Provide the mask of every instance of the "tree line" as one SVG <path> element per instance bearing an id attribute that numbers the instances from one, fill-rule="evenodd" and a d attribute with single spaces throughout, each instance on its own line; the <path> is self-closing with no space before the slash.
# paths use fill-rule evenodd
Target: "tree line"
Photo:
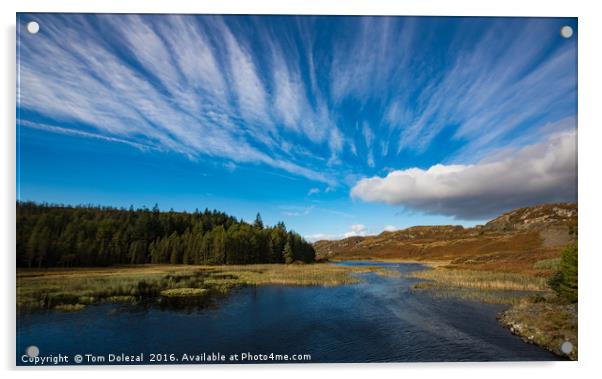
<path id="1" fill-rule="evenodd" d="M 118 264 L 168 263 L 175 264 L 232 264 L 313 262 L 315 258 L 315 249 L 297 233 L 288 230 L 282 221 L 273 227 L 265 227 L 259 213 L 252 224 L 215 210 L 188 212 L 161 212 L 156 204 L 152 209 L 129 209 L 93 206 L 69 206 L 42 204 L 31 202 L 17 202 L 17 267 L 49 267 L 104 266 Z"/>

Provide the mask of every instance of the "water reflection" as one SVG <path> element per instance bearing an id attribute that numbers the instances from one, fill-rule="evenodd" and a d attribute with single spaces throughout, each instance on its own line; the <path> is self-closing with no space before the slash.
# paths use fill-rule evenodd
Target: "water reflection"
<path id="1" fill-rule="evenodd" d="M 17 335 L 17 352 L 23 351 L 27 346 L 35 344 L 43 354 L 73 354 L 83 351 L 100 354 L 118 351 L 131 354 L 158 352 L 180 354 L 186 353 L 219 352 L 226 354 L 249 352 L 255 354 L 312 354 L 311 362 L 390 362 L 425 361 L 556 360 L 555 356 L 533 345 L 526 344 L 497 323 L 496 316 L 503 306 L 453 299 L 438 299 L 410 288 L 417 281 L 403 276 L 391 278 L 368 272 L 361 283 L 336 287 L 302 287 L 268 286 L 240 288 L 227 295 L 214 294 L 196 299 L 154 299 L 135 305 L 107 304 L 89 307 L 78 313 L 49 312 L 21 315 L 18 320 Z M 381 263 L 402 274 L 425 268 L 417 264 Z M 375 264 L 364 262 L 339 262 L 348 265 Z"/>

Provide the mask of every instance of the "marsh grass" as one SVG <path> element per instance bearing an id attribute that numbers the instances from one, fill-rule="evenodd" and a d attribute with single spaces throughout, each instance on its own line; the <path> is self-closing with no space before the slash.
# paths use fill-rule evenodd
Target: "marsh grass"
<path id="1" fill-rule="evenodd" d="M 170 297 L 195 297 L 204 296 L 208 295 L 209 290 L 202 288 L 172 288 L 174 289 L 169 289 L 161 291 L 160 294 L 161 296 Z"/>
<path id="2" fill-rule="evenodd" d="M 371 266 L 354 267 L 325 264 L 286 265 L 280 264 L 261 264 L 257 265 L 223 266 L 151 265 L 82 269 L 18 270 L 17 275 L 17 310 L 22 311 L 42 309 L 53 309 L 74 311 L 82 309 L 87 305 L 108 302 L 123 302 L 134 303 L 161 295 L 170 297 L 202 291 L 208 295 L 228 293 L 233 287 L 241 286 L 278 285 L 301 286 L 332 286 L 357 283 L 360 279 L 352 273 L 371 272 L 384 273 L 384 268 Z"/>
<path id="3" fill-rule="evenodd" d="M 546 295 L 550 292 L 545 279 L 537 277 L 513 273 L 461 269 L 438 267 L 434 269 L 410 273 L 411 277 L 425 280 L 412 285 L 414 290 L 427 290 L 434 296 L 440 298 L 461 298 L 467 300 L 498 304 L 516 304 L 525 298 L 529 297 Z"/>
<path id="4" fill-rule="evenodd" d="M 54 309 L 58 311 L 65 312 L 75 312 L 81 310 L 85 308 L 85 305 L 81 304 L 60 304 L 62 305 L 57 305 Z"/>
<path id="5" fill-rule="evenodd" d="M 432 290 L 432 287 L 427 287 L 413 286 L 415 290 L 425 289 L 433 297 L 441 299 L 460 299 L 478 302 L 482 302 L 492 304 L 496 304 L 513 305 L 518 304 L 528 298 L 533 298 L 538 297 L 538 293 L 536 292 L 513 291 L 505 290 L 481 290 L 465 288 L 439 288 L 436 290 Z"/>
<path id="6" fill-rule="evenodd" d="M 555 258 L 551 259 L 546 259 L 537 261 L 533 264 L 533 268 L 535 269 L 546 270 L 551 270 L 555 271 L 559 269 L 560 267 L 560 263 L 561 259 L 559 258 Z"/>
<path id="7" fill-rule="evenodd" d="M 418 271 L 411 274 L 412 277 L 427 280 L 429 282 L 422 282 L 415 285 L 418 288 L 433 288 L 446 289 L 453 288 L 483 290 L 500 291 L 528 291 L 533 292 L 549 290 L 545 279 L 537 277 L 514 273 L 488 271 L 480 270 L 451 269 L 440 267 L 430 270 Z"/>
<path id="8" fill-rule="evenodd" d="M 263 265 L 239 266 L 222 266 L 217 269 L 220 274 L 234 279 L 217 279 L 220 283 L 234 282 L 241 285 L 278 285 L 301 286 L 334 286 L 357 283 L 360 279 L 351 275 L 352 273 L 373 272 L 381 272 L 386 271 L 380 267 L 370 266 L 361 267 L 339 266 L 327 264 L 293 265 L 284 265 L 262 264 Z"/>

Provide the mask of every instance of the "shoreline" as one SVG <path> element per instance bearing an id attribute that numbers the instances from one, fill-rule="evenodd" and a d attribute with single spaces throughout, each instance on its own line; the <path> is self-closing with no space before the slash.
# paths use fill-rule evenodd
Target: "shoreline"
<path id="1" fill-rule="evenodd" d="M 571 327 L 576 324 L 577 314 L 577 304 L 560 304 L 550 303 L 525 302 L 511 306 L 498 314 L 497 319 L 500 324 L 510 330 L 511 333 L 521 338 L 523 342 L 536 345 L 551 352 L 560 357 L 574 361 L 578 360 L 577 330 Z M 563 351 L 568 341 L 567 350 Z M 565 325 L 559 328 L 558 324 Z"/>
<path id="2" fill-rule="evenodd" d="M 429 291 L 437 295 L 447 296 L 482 302 L 495 302 L 508 306 L 495 316 L 499 324 L 521 338 L 526 343 L 534 344 L 563 358 L 577 360 L 577 334 L 571 327 L 573 318 L 576 325 L 576 304 L 574 312 L 539 296 L 536 302 L 527 294 L 517 297 L 515 302 L 505 301 L 501 294 L 506 289 L 493 286 L 489 283 L 500 279 L 500 273 L 482 271 L 475 277 L 472 271 L 454 267 L 447 268 L 449 261 L 393 259 L 353 259 L 349 260 L 329 260 L 321 264 L 293 265 L 202 266 L 191 265 L 153 265 L 82 268 L 17 269 L 17 311 L 37 308 L 31 304 L 67 312 L 78 311 L 88 305 L 105 302 L 136 301 L 137 297 L 117 293 L 104 296 L 100 292 L 107 293 L 107 287 L 114 280 L 123 285 L 137 284 L 141 280 L 156 288 L 157 292 L 179 289 L 166 287 L 165 278 L 179 277 L 186 285 L 179 290 L 186 292 L 194 288 L 206 288 L 208 293 L 225 293 L 237 285 L 263 285 L 267 284 L 336 286 L 358 281 L 349 274 L 356 272 L 373 272 L 386 276 L 388 271 L 377 266 L 340 266 L 335 263 L 346 261 L 358 261 L 378 263 L 407 263 L 423 265 L 429 269 L 414 272 L 411 276 L 423 280 L 411 288 L 418 291 Z M 74 292 L 72 297 L 59 298 L 52 302 L 52 286 L 59 283 L 76 288 L 81 280 L 96 281 L 101 290 L 98 295 L 79 295 Z M 561 335 L 557 335 L 555 324 L 542 319 L 554 320 L 557 314 L 563 315 L 558 322 L 564 325 Z M 565 354 L 560 350 L 561 342 L 568 340 L 575 348 L 570 354 Z M 450 282 L 448 275 L 434 275 L 438 272 L 460 276 L 465 282 Z M 515 281 L 523 278 L 510 276 Z M 232 275 L 239 277 L 233 280 Z M 504 285 L 512 285 L 511 281 Z"/>
<path id="3" fill-rule="evenodd" d="M 577 304 L 561 304 L 550 298 L 545 292 L 543 295 L 526 295 L 518 297 L 515 302 L 505 302 L 502 297 L 496 297 L 507 307 L 497 314 L 496 318 L 499 324 L 513 334 L 521 338 L 523 342 L 536 345 L 560 357 L 574 361 L 578 360 L 577 321 Z M 456 297 L 464 297 L 458 291 L 462 287 L 454 287 L 440 281 L 438 286 L 428 286 L 416 289 L 436 292 L 441 291 Z M 400 263 L 423 263 L 435 271 L 439 267 L 443 268 L 446 264 L 441 262 L 427 262 L 394 260 Z M 569 341 L 570 351 L 564 352 L 561 347 L 563 343 Z M 486 299 L 476 296 L 467 300 L 486 302 Z M 458 272 L 462 271 L 462 268 L 450 267 L 445 269 Z M 485 290 L 471 288 L 472 291 L 480 292 L 482 297 Z M 500 292 L 504 290 L 494 290 L 490 292 Z"/>
<path id="4" fill-rule="evenodd" d="M 409 263 L 422 264 L 426 266 L 431 268 L 440 267 L 448 265 L 452 262 L 448 260 L 422 260 L 400 259 L 391 258 L 379 259 L 367 258 L 365 259 L 329 259 L 325 262 L 332 262 L 330 263 L 349 261 L 359 261 L 381 263 Z"/>
<path id="5" fill-rule="evenodd" d="M 505 301 L 503 297 L 497 296 L 502 290 L 488 290 L 469 288 L 473 296 L 468 296 L 460 291 L 466 288 L 452 286 L 433 278 L 425 279 L 418 276 L 413 276 L 424 280 L 438 283 L 435 285 L 417 286 L 412 289 L 435 292 L 439 295 L 448 296 L 482 302 L 495 302 L 505 305 L 505 309 L 497 314 L 496 318 L 499 324 L 513 334 L 521 338 L 523 342 L 536 345 L 560 357 L 574 361 L 578 360 L 578 348 L 576 328 L 577 320 L 577 304 L 569 305 L 558 304 L 549 298 L 549 289 L 540 295 L 527 294 L 518 297 L 512 301 Z M 330 262 L 353 261 L 360 261 L 390 263 L 419 263 L 433 270 L 440 268 L 461 273 L 464 269 L 456 267 L 446 267 L 452 262 L 443 260 L 381 259 L 360 259 L 330 260 Z M 561 346 L 567 340 L 573 348 L 567 353 L 562 351 Z M 560 316 L 560 321 L 556 321 L 560 326 L 547 320 L 555 320 Z M 481 272 L 498 273 L 491 270 L 477 270 Z M 495 295 L 489 298 L 489 294 Z"/>
<path id="6" fill-rule="evenodd" d="M 356 283 L 360 280 L 351 273 L 370 272 L 387 275 L 382 267 L 372 266 L 341 266 L 323 263 L 310 264 L 267 264 L 210 266 L 204 265 L 156 265 L 136 265 L 66 269 L 62 268 L 36 269 L 16 269 L 16 288 L 17 312 L 40 309 L 55 309 L 61 311 L 78 311 L 89 305 L 107 302 L 125 302 L 136 303 L 148 298 L 158 297 L 167 290 L 179 290 L 183 293 L 195 293 L 194 290 L 205 289 L 207 296 L 228 293 L 232 288 L 240 286 L 279 285 L 298 286 L 321 286 L 325 287 Z"/>

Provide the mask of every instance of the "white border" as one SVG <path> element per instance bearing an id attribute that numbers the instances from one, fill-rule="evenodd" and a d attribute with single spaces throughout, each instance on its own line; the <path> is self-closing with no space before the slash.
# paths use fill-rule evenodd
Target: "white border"
<path id="1" fill-rule="evenodd" d="M 399 0 L 321 0 L 312 2 L 299 0 L 231 0 L 209 1 L 176 0 L 146 1 L 108 0 L 71 1 L 67 0 L 21 0 L 17 2 L 1 1 L 2 47 L 0 57 L 3 88 L 0 94 L 0 103 L 4 120 L 1 153 L 2 190 L 0 237 L 4 262 L 2 322 L 3 340 L 0 344 L 1 367 L 10 376 L 43 377 L 81 377 L 103 378 L 109 375 L 143 375 L 153 378 L 161 378 L 173 370 L 177 376 L 254 378 L 283 377 L 303 378 L 317 375 L 358 378 L 370 375 L 389 377 L 484 378 L 506 378 L 510 376 L 543 375 L 547 378 L 564 378 L 576 376 L 593 376 L 601 371 L 598 356 L 600 350 L 600 290 L 599 271 L 602 266 L 599 238 L 602 213 L 599 200 L 602 195 L 599 176 L 601 128 L 599 88 L 602 84 L 600 78 L 601 56 L 599 48 L 602 22 L 593 1 L 556 1 L 529 2 L 524 0 L 488 1 L 456 0 L 403 1 Z M 311 365 L 293 366 L 209 366 L 137 368 L 133 367 L 84 369 L 17 369 L 13 368 L 15 352 L 14 311 L 15 181 L 15 15 L 17 11 L 32 12 L 196 13 L 323 14 L 434 15 L 477 16 L 564 16 L 579 17 L 579 197 L 580 218 L 579 235 L 581 256 L 580 273 L 580 311 L 579 362 L 554 363 L 392 364 Z"/>

